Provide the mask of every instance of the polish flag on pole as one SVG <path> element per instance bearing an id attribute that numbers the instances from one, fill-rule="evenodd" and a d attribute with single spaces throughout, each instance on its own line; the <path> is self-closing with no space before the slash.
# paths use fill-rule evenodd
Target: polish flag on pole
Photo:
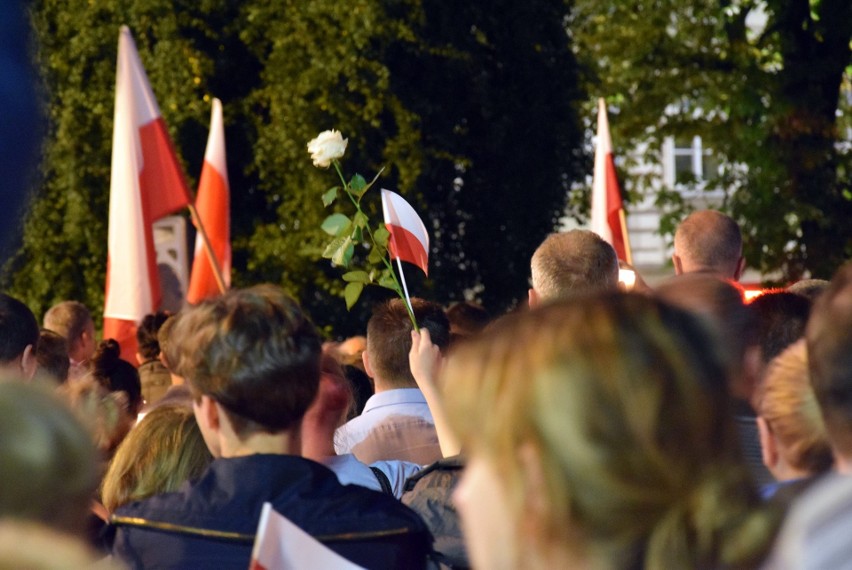
<path id="1" fill-rule="evenodd" d="M 606 106 L 602 97 L 598 101 L 597 143 L 595 154 L 590 230 L 596 233 L 613 246 L 619 259 L 632 264 L 632 258 L 626 225 L 625 214 L 613 159 L 612 144 L 609 129 Z"/>
<path id="2" fill-rule="evenodd" d="M 130 32 L 126 26 L 122 26 L 119 36 L 110 188 L 108 254 L 104 318 L 104 338 L 114 338 L 121 344 L 121 357 L 135 364 L 137 324 L 144 316 L 156 310 L 160 301 L 160 289 L 153 238 L 153 222 L 190 204 L 191 199 L 171 141 Z"/>
<path id="3" fill-rule="evenodd" d="M 327 547 L 285 517 L 274 510 L 269 502 L 264 503 L 253 548 L 249 570 L 310 570 L 320 568 L 327 570 L 364 570 L 361 566 L 356 565 Z"/>
<path id="4" fill-rule="evenodd" d="M 213 98 L 210 128 L 202 171 L 195 206 L 202 224 L 206 231 L 226 288 L 230 285 L 231 254 L 229 212 L 229 187 L 226 162 L 225 137 L 224 133 L 221 100 Z M 195 254 L 187 296 L 188 303 L 195 303 L 222 293 L 216 277 L 216 269 L 211 261 L 200 232 L 196 239 Z"/>
<path id="5" fill-rule="evenodd" d="M 390 190 L 382 189 L 381 194 L 385 225 L 390 233 L 388 248 L 392 258 L 411 263 L 419 267 L 428 276 L 428 261 L 429 239 L 426 227 L 416 212 L 404 198 Z"/>

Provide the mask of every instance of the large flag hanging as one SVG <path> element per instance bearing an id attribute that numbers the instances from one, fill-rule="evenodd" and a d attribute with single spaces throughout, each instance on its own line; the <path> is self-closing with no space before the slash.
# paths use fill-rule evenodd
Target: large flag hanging
<path id="1" fill-rule="evenodd" d="M 249 570 L 304 570 L 320 568 L 327 570 L 363 570 L 361 566 L 356 565 L 327 547 L 272 508 L 271 504 L 267 502 L 263 506 L 253 549 Z"/>
<path id="2" fill-rule="evenodd" d="M 210 128 L 202 171 L 195 206 L 203 227 L 206 231 L 226 288 L 230 284 L 231 248 L 230 241 L 229 206 L 229 187 L 226 163 L 226 154 L 221 101 L 213 98 Z M 196 303 L 206 298 L 215 296 L 221 293 L 215 272 L 200 232 L 196 239 L 195 254 L 187 296 L 187 302 Z"/>
<path id="3" fill-rule="evenodd" d="M 170 138 L 129 30 L 123 25 L 119 35 L 110 190 L 108 256 L 104 317 L 104 338 L 114 338 L 121 344 L 123 358 L 135 363 L 136 342 L 135 333 L 138 322 L 159 306 L 160 290 L 153 239 L 153 222 L 191 203 L 190 196 Z"/>
<path id="4" fill-rule="evenodd" d="M 590 229 L 599 235 L 613 246 L 619 259 L 632 263 L 622 200 L 615 169 L 605 101 L 601 98 L 598 102 L 597 145 L 595 155 Z"/>
<path id="5" fill-rule="evenodd" d="M 416 212 L 404 198 L 390 190 L 382 189 L 381 192 L 384 220 L 386 227 L 391 235 L 387 246 L 392 258 L 408 262 L 417 266 L 428 276 L 428 261 L 429 239 L 426 227 Z"/>

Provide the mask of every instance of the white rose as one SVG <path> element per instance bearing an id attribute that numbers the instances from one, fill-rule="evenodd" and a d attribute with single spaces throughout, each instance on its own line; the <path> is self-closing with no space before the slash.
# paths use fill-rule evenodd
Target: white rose
<path id="1" fill-rule="evenodd" d="M 321 133 L 307 144 L 307 149 L 311 156 L 314 166 L 324 168 L 328 168 L 331 164 L 332 160 L 341 158 L 344 154 L 347 145 L 348 139 L 343 139 L 341 133 L 335 130 L 329 130 Z"/>

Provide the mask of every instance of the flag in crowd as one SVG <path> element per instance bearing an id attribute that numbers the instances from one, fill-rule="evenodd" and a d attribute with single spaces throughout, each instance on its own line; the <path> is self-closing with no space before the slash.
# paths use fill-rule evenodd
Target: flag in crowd
<path id="1" fill-rule="evenodd" d="M 206 298 L 220 294 L 221 290 L 215 274 L 219 271 L 225 286 L 230 286 L 231 248 L 230 239 L 229 204 L 229 187 L 226 160 L 226 151 L 221 100 L 214 98 L 212 107 L 210 129 L 195 206 L 201 223 L 207 234 L 215 259 L 211 261 L 210 253 L 205 247 L 203 237 L 200 230 L 196 238 L 195 253 L 187 295 L 187 302 L 196 303 Z"/>
<path id="2" fill-rule="evenodd" d="M 190 195 L 165 124 L 128 27 L 122 26 L 119 36 L 110 189 L 107 271 L 104 316 L 104 338 L 115 338 L 122 346 L 122 358 L 134 363 L 136 348 L 136 325 L 144 316 L 156 310 L 160 301 L 160 288 L 154 246 L 152 225 L 155 221 L 180 209 L 191 203 Z"/>
<path id="3" fill-rule="evenodd" d="M 391 234 L 388 245 L 388 249 L 392 258 L 411 263 L 419 267 L 428 276 L 428 265 L 429 237 L 425 225 L 419 216 L 409 203 L 402 196 L 382 188 L 381 192 L 384 220 L 386 227 Z"/>
<path id="4" fill-rule="evenodd" d="M 625 220 L 624 209 L 613 158 L 612 145 L 605 102 L 602 97 L 598 102 L 597 142 L 595 154 L 590 229 L 596 233 L 613 246 L 619 259 L 632 264 L 632 258 Z"/>

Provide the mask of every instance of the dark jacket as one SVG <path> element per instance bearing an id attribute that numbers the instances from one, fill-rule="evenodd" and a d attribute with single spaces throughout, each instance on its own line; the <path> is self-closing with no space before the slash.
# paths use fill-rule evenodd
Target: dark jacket
<path id="1" fill-rule="evenodd" d="M 368 569 L 423 568 L 431 545 L 431 537 L 420 517 L 393 498 L 361 487 L 340 485 L 334 473 L 317 463 L 299 457 L 283 455 L 254 455 L 244 457 L 215 460 L 197 482 L 185 484 L 179 492 L 162 495 L 118 508 L 111 521 L 115 529 L 112 553 L 133 568 L 245 569 L 249 567 L 252 546 L 263 502 L 271 502 L 274 509 L 345 558 Z"/>

